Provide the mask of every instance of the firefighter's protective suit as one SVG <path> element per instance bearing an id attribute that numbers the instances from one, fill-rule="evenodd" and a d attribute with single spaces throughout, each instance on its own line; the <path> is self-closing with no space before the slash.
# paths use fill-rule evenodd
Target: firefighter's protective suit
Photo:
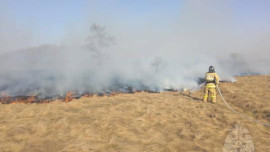
<path id="1" fill-rule="evenodd" d="M 216 87 L 219 83 L 219 76 L 214 72 L 209 72 L 205 74 L 206 85 L 204 95 L 203 101 L 206 102 L 207 102 L 208 98 L 209 96 L 211 100 L 210 101 L 210 102 L 215 103 L 216 103 Z"/>

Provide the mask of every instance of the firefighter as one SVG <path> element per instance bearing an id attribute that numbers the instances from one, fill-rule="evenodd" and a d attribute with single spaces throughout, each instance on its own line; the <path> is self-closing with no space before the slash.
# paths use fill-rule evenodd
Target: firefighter
<path id="1" fill-rule="evenodd" d="M 216 87 L 218 86 L 219 82 L 219 77 L 215 72 L 215 68 L 212 66 L 209 67 L 209 73 L 208 71 L 205 75 L 205 79 L 206 83 L 204 95 L 203 101 L 206 102 L 207 102 L 209 96 L 210 98 L 212 103 L 216 103 Z"/>

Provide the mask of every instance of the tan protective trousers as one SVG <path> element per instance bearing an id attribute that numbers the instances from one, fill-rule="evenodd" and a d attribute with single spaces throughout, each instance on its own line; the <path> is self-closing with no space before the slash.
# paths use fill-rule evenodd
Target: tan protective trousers
<path id="1" fill-rule="evenodd" d="M 204 96 L 203 101 L 205 102 L 209 101 L 208 99 L 210 96 L 211 101 L 210 99 L 210 102 L 215 103 L 216 103 L 216 87 L 212 85 L 208 86 L 208 84 L 205 88 Z"/>

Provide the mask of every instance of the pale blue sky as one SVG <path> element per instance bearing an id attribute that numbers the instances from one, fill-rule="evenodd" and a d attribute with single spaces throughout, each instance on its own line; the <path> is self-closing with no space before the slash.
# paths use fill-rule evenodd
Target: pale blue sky
<path id="1" fill-rule="evenodd" d="M 147 29 L 153 25 L 161 29 L 170 28 L 175 21 L 187 20 L 186 18 L 181 18 L 181 13 L 186 10 L 190 3 L 196 3 L 196 1 L 190 0 L 139 0 L 130 1 L 122 0 L 42 0 L 1 0 L 0 13 L 5 17 L 11 18 L 12 22 L 21 27 L 26 28 L 31 31 L 33 35 L 39 35 L 44 43 L 58 40 L 65 36 L 66 31 L 69 26 L 73 26 L 78 27 L 82 24 L 95 22 L 109 26 L 110 22 L 114 26 L 121 26 L 127 29 L 130 27 L 135 28 L 143 28 L 145 25 Z M 264 0 L 254 1 L 256 0 L 221 0 L 218 5 L 224 5 L 224 9 L 217 13 L 229 15 L 230 20 L 233 20 L 233 27 L 245 29 L 260 29 L 269 28 L 270 16 L 270 1 Z M 200 21 L 200 17 L 196 16 L 188 20 L 197 20 Z M 215 1 L 207 0 L 201 0 L 209 4 Z M 189 11 L 193 12 L 197 8 L 188 8 Z M 7 20 L 3 20 L 2 21 L 7 22 Z"/>

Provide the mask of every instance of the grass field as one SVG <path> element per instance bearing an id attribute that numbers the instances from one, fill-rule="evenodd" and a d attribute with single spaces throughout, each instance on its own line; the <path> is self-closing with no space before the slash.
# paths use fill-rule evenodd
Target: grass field
<path id="1" fill-rule="evenodd" d="M 237 115 L 232 113 L 221 101 L 220 95 L 217 99 L 219 102 L 215 104 L 200 102 L 203 95 L 203 89 L 191 95 L 187 92 L 173 92 L 151 93 L 121 94 L 111 97 L 99 97 L 83 98 L 66 103 L 59 101 L 42 104 L 16 104 L 0 105 L 0 152 L 15 152 L 19 151 L 24 152 L 89 152 L 164 152 L 168 152 L 172 151 L 183 152 L 192 151 L 221 152 L 223 148 L 224 142 L 230 130 L 238 123 L 248 130 L 255 146 L 255 151 L 262 152 L 270 151 L 270 128 L 259 125 L 242 118 Z M 247 76 L 245 77 L 237 77 L 237 82 L 233 83 L 224 83 L 220 84 L 220 88 L 224 96 L 231 106 L 242 113 L 266 123 L 270 123 L 270 76 Z"/>

